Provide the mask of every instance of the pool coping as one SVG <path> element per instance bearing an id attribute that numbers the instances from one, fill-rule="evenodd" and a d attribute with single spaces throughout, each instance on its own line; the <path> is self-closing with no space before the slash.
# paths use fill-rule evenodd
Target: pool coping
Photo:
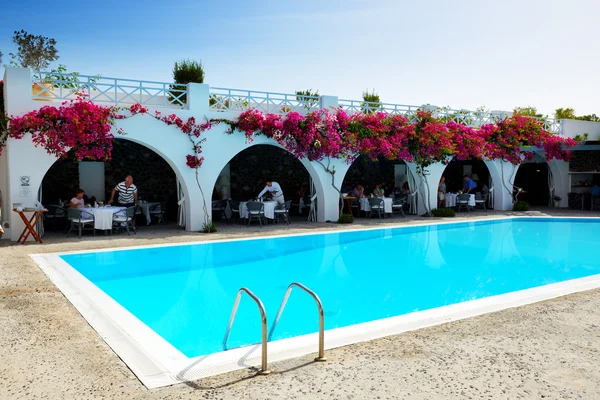
<path id="1" fill-rule="evenodd" d="M 435 225 L 456 224 L 517 219 L 554 219 L 573 220 L 582 219 L 600 221 L 597 217 L 566 217 L 509 216 L 503 217 L 461 221 L 442 221 L 430 223 L 314 232 L 306 233 L 202 241 L 65 252 L 34 254 L 30 256 L 48 277 L 61 291 L 92 327 L 134 373 L 148 389 L 171 385 L 249 367 L 260 365 L 261 345 L 253 345 L 193 358 L 188 358 L 63 260 L 60 255 L 211 243 L 336 233 L 356 231 L 410 228 Z M 557 297 L 582 291 L 600 288 L 600 274 L 590 276 L 484 298 L 349 326 L 326 331 L 325 349 L 329 349 L 410 331 Z M 318 341 L 318 333 L 274 341 L 268 343 L 269 363 L 316 353 Z"/>

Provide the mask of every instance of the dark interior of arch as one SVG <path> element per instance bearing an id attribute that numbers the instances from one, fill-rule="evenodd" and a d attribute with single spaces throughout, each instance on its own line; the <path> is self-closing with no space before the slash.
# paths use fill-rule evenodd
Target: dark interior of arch
<path id="1" fill-rule="evenodd" d="M 365 156 L 359 156 L 352 164 L 348 170 L 343 182 L 343 186 L 349 189 L 354 188 L 358 184 L 362 185 L 365 189 L 365 193 L 371 193 L 377 184 L 384 184 L 385 193 L 390 193 L 395 184 L 396 169 L 396 165 L 407 166 L 403 160 L 389 160 L 382 157 L 376 160 L 370 158 Z"/>
<path id="2" fill-rule="evenodd" d="M 267 145 L 255 145 L 237 154 L 230 162 L 231 199 L 243 201 L 256 197 L 264 187 L 267 180 L 275 181 L 279 183 L 287 200 L 296 200 L 298 188 L 303 187 L 305 192 L 309 193 L 310 176 L 303 164 L 290 153 L 278 147 Z M 213 192 L 213 199 L 220 199 L 220 195 L 215 188 Z"/>
<path id="3" fill-rule="evenodd" d="M 518 195 L 518 200 L 522 200 L 527 201 L 530 205 L 545 206 L 549 204 L 549 186 L 548 177 L 549 171 L 548 164 L 544 161 L 540 161 L 536 162 L 530 162 L 520 165 L 515 178 L 514 185 L 525 190 Z"/>
<path id="4" fill-rule="evenodd" d="M 489 179 L 490 173 L 484 161 L 475 159 L 469 160 L 452 160 L 447 166 L 443 174 L 446 179 L 447 192 L 456 192 L 463 188 L 463 179 L 466 170 L 464 166 L 470 166 L 471 170 L 471 174 L 466 174 L 473 179 L 477 185 L 476 191 L 480 191 L 485 183 L 489 188 Z"/>
<path id="5" fill-rule="evenodd" d="M 113 140 L 112 160 L 104 162 L 105 184 L 104 194 L 88 194 L 95 196 L 98 201 L 107 201 L 110 197 L 110 193 L 116 184 L 124 180 L 127 175 L 132 175 L 140 198 L 149 201 L 168 201 L 167 217 L 171 220 L 175 220 L 177 212 L 177 182 L 175 173 L 166 161 L 159 155 L 152 150 L 144 146 L 128 140 Z M 80 185 L 79 162 L 75 160 L 74 155 L 70 151 L 65 158 L 56 161 L 47 172 L 42 182 L 42 202 L 46 205 L 57 204 L 59 199 L 66 200 L 71 199 Z"/>

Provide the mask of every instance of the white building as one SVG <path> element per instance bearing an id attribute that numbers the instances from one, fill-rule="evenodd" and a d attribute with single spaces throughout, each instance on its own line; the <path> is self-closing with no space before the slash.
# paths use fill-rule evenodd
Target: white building
<path id="1" fill-rule="evenodd" d="M 79 76 L 80 81 L 89 86 L 91 100 L 108 104 L 128 106 L 137 102 L 164 113 L 174 113 L 185 119 L 193 115 L 199 121 L 214 118 L 233 118 L 246 108 L 257 108 L 264 112 L 285 113 L 291 111 L 305 112 L 328 107 L 342 107 L 349 112 L 359 112 L 363 101 L 340 100 L 332 95 L 301 101 L 295 95 L 215 88 L 205 84 L 190 84 L 183 88 L 188 98 L 184 105 L 178 104 L 176 91 L 172 90 L 170 84 L 103 78 L 93 83 L 85 76 Z M 199 230 L 204 220 L 203 198 L 193 170 L 185 164 L 185 156 L 190 153 L 190 141 L 176 128 L 165 124 L 147 115 L 138 115 L 118 122 L 114 130 L 121 128 L 128 134 L 117 138 L 135 142 L 147 147 L 162 157 L 175 172 L 183 201 L 179 202 L 185 211 L 185 228 L 191 231 Z M 9 139 L 0 157 L 0 185 L 4 206 L 1 223 L 5 230 L 4 239 L 17 240 L 23 228 L 23 224 L 15 213 L 10 211 L 14 202 L 33 207 L 38 199 L 42 181 L 46 173 L 56 160 L 42 148 L 38 148 L 26 137 L 19 140 Z M 273 140 L 260 135 L 251 143 L 247 143 L 243 133 L 223 134 L 228 127 L 222 124 L 215 127 L 205 135 L 206 140 L 203 146 L 204 163 L 200 170 L 199 182 L 204 192 L 210 215 L 210 196 L 216 183 L 227 182 L 227 166 L 231 159 L 246 148 L 261 144 L 280 146 Z M 20 115 L 49 104 L 58 105 L 66 99 L 75 98 L 69 90 L 57 88 L 51 91 L 32 94 L 32 86 L 41 81 L 27 69 L 7 67 L 5 71 L 4 80 L 5 109 L 8 115 Z M 333 186 L 331 176 L 320 164 L 306 160 L 300 160 L 310 175 L 317 197 L 317 221 L 335 221 L 338 217 L 339 193 Z M 486 161 L 491 180 L 494 209 L 506 210 L 512 207 L 512 192 L 516 170 L 511 164 L 498 161 Z M 572 137 L 578 134 L 588 133 L 590 140 L 600 138 L 600 123 L 569 120 L 551 124 L 560 135 Z M 553 179 L 554 193 L 562 198 L 561 206 L 567 207 L 567 193 L 571 191 L 568 162 L 550 161 L 549 166 Z M 435 209 L 437 185 L 446 167 L 445 163 L 429 167 L 427 182 L 431 191 L 430 206 Z M 331 165 L 335 167 L 334 183 L 340 188 L 350 166 L 343 160 L 333 160 Z M 387 104 L 382 104 L 384 112 L 409 113 L 418 107 Z M 408 168 L 414 179 L 413 190 L 423 192 L 424 184 L 416 173 L 415 165 L 408 163 Z M 416 212 L 423 212 L 422 197 Z M 479 115 L 482 123 L 488 117 Z"/>

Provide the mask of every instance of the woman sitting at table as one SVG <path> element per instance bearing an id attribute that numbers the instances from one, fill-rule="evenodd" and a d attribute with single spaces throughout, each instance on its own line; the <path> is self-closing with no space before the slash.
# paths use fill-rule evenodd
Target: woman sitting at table
<path id="1" fill-rule="evenodd" d="M 81 188 L 76 191 L 76 196 L 70 200 L 70 207 L 73 208 L 83 208 L 85 203 L 83 198 L 84 196 L 84 192 Z"/>
<path id="2" fill-rule="evenodd" d="M 373 192 L 373 196 L 379 198 L 383 197 L 384 195 L 384 191 L 382 188 L 381 184 L 377 184 Z"/>

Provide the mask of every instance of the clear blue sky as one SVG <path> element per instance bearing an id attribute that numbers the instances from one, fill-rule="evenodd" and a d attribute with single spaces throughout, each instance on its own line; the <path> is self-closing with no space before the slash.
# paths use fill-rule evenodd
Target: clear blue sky
<path id="1" fill-rule="evenodd" d="M 494 110 L 510 110 L 516 106 L 534 106 L 549 115 L 558 107 L 574 107 L 578 115 L 600 113 L 600 1 L 512 0 L 483 1 L 479 0 L 379 1 L 330 0 L 272 1 L 205 1 L 201 0 L 155 1 L 112 0 L 99 2 L 63 1 L 1 1 L 0 24 L 0 49 L 7 64 L 13 51 L 12 33 L 19 29 L 56 38 L 61 62 L 70 70 L 85 74 L 170 82 L 173 61 L 183 58 L 202 60 L 206 71 L 206 83 L 214 86 L 288 93 L 307 88 L 318 89 L 320 94 L 335 95 L 347 99 L 360 99 L 364 89 L 374 89 L 384 102 L 414 105 L 429 104 L 473 109 L 479 106 Z"/>

